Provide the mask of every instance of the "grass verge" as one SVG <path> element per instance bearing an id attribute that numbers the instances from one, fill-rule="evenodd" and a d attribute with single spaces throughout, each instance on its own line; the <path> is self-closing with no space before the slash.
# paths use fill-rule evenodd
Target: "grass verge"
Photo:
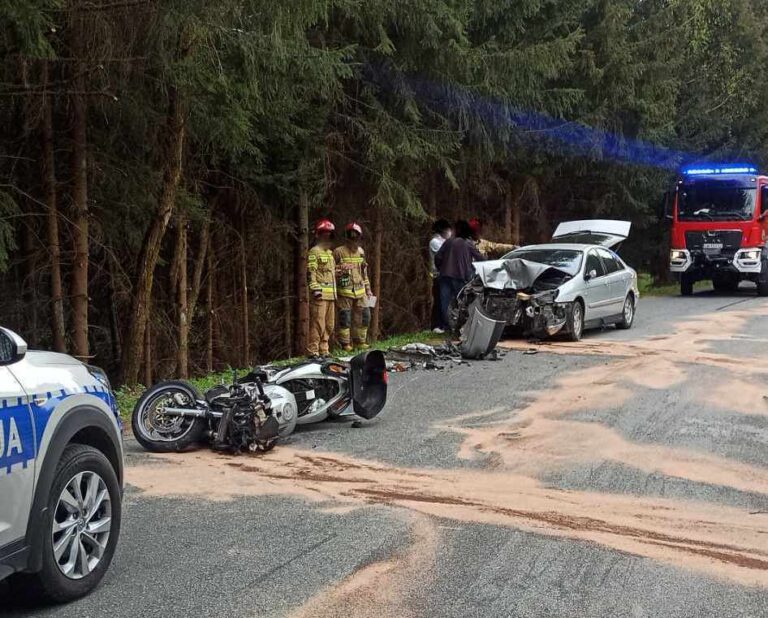
<path id="1" fill-rule="evenodd" d="M 638 274 L 638 286 L 641 296 L 680 296 L 680 287 L 678 282 L 673 282 L 660 285 L 654 285 L 651 275 L 648 273 L 642 272 Z M 694 284 L 694 292 L 710 289 L 711 285 L 708 281 L 700 281 Z"/>

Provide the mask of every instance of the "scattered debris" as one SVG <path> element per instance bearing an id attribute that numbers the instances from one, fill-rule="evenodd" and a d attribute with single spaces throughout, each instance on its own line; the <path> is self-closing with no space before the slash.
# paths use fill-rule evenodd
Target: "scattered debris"
<path id="1" fill-rule="evenodd" d="M 538 350 L 534 348 L 530 348 L 523 352 L 523 354 L 528 355 L 533 355 L 538 354 Z"/>
<path id="2" fill-rule="evenodd" d="M 462 354 L 462 350 L 459 345 L 447 339 L 444 343 L 434 346 L 421 343 L 412 343 L 399 347 L 389 349 L 385 354 L 388 371 L 396 373 L 412 370 L 429 370 L 438 371 L 458 365 L 469 364 Z M 494 348 L 483 359 L 488 360 L 500 360 L 507 352 Z"/>

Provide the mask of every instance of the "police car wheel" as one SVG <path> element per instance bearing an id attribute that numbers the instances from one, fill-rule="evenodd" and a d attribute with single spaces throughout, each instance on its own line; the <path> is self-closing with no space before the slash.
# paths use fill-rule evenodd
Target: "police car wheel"
<path id="1" fill-rule="evenodd" d="M 90 446 L 75 444 L 66 447 L 59 463 L 49 497 L 43 530 L 42 570 L 34 576 L 36 586 L 45 597 L 53 601 L 62 602 L 78 598 L 88 593 L 101 581 L 112 559 L 120 531 L 121 517 L 121 494 L 116 473 L 104 454 Z"/>

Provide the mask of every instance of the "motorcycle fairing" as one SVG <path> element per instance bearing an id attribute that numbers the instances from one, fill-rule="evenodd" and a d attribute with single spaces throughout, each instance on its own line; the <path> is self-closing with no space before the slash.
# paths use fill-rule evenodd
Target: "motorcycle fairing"
<path id="1" fill-rule="evenodd" d="M 366 419 L 371 419 L 378 415 L 386 404 L 387 388 L 387 375 L 385 358 L 383 352 L 376 350 L 372 350 L 353 357 L 350 362 L 349 380 L 354 412 L 359 416 Z"/>

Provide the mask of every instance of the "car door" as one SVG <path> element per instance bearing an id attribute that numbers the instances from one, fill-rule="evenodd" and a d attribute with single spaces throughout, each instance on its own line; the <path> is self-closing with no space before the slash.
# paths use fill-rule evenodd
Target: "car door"
<path id="1" fill-rule="evenodd" d="M 12 545 L 25 536 L 34 487 L 35 441 L 33 419 L 27 395 L 8 367 L 0 365 L 0 552 L 13 550 Z"/>
<path id="2" fill-rule="evenodd" d="M 597 252 L 597 248 L 587 250 L 584 273 L 585 321 L 587 322 L 607 316 L 609 311 L 608 307 L 611 303 L 611 299 L 608 280 L 606 276 L 606 267 Z"/>
<path id="3" fill-rule="evenodd" d="M 608 283 L 609 290 L 610 304 L 606 305 L 608 315 L 616 315 L 621 314 L 631 278 L 631 274 L 624 266 L 620 259 L 612 251 L 602 248 L 598 248 L 597 251 L 606 267 L 606 279 Z"/>

